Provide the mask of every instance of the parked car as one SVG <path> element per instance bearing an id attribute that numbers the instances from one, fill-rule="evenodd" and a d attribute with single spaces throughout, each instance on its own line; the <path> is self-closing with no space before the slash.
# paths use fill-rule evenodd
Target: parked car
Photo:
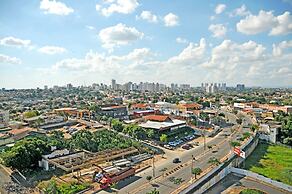
<path id="1" fill-rule="evenodd" d="M 181 162 L 179 158 L 174 158 L 173 161 L 173 163 L 180 163 Z"/>
<path id="2" fill-rule="evenodd" d="M 184 149 L 189 150 L 191 147 L 189 144 L 186 144 L 181 147 Z"/>

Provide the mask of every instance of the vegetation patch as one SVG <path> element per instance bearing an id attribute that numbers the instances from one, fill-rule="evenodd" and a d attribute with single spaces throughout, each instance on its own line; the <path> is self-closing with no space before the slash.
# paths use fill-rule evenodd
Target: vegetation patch
<path id="1" fill-rule="evenodd" d="M 265 194 L 265 192 L 259 190 L 253 189 L 245 189 L 241 191 L 240 194 Z"/>
<path id="2" fill-rule="evenodd" d="M 245 169 L 249 170 L 262 175 L 271 179 L 282 182 L 286 184 L 292 185 L 292 149 L 287 147 L 276 145 L 271 145 L 264 143 L 259 143 L 254 151 L 247 159 L 245 163 Z"/>

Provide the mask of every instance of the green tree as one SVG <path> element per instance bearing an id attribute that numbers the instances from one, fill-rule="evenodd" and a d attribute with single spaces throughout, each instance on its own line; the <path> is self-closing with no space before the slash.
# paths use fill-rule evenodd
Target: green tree
<path id="1" fill-rule="evenodd" d="M 196 178 L 196 176 L 201 174 L 202 173 L 202 169 L 200 168 L 193 168 L 192 170 L 192 174 L 196 175 L 195 176 L 195 180 Z"/>
<path id="2" fill-rule="evenodd" d="M 152 180 L 152 176 L 148 175 L 147 177 L 146 175 L 146 180 L 150 182 Z"/>
<path id="3" fill-rule="evenodd" d="M 167 142 L 168 140 L 168 136 L 166 134 L 162 134 L 160 137 L 160 141 L 163 142 Z"/>
<path id="4" fill-rule="evenodd" d="M 30 118 L 35 117 L 39 115 L 38 111 L 28 111 L 23 114 L 24 118 Z"/>
<path id="5" fill-rule="evenodd" d="M 220 163 L 220 162 L 217 158 L 213 157 L 211 157 L 208 162 L 209 164 L 218 166 Z"/>
<path id="6" fill-rule="evenodd" d="M 123 123 L 122 125 L 122 121 L 121 123 L 118 119 L 114 119 L 111 121 L 111 125 L 113 129 L 119 132 L 122 132 L 124 128 Z"/>
<path id="7" fill-rule="evenodd" d="M 154 136 L 154 130 L 152 129 L 146 129 L 147 137 L 149 138 L 153 138 Z"/>
<path id="8" fill-rule="evenodd" d="M 230 144 L 232 147 L 236 147 L 242 145 L 237 141 L 233 141 L 231 142 L 230 143 Z"/>
<path id="9" fill-rule="evenodd" d="M 38 165 L 38 161 L 41 160 L 41 156 L 44 154 L 48 153 L 50 151 L 50 147 L 47 143 L 47 142 L 42 139 L 38 138 L 27 138 L 17 142 L 11 149 L 5 152 L 1 156 L 3 160 L 5 165 L 21 171 L 31 168 L 32 168 Z"/>
<path id="10" fill-rule="evenodd" d="M 160 194 L 160 193 L 155 187 L 154 190 L 151 191 L 146 194 Z"/>
<path id="11" fill-rule="evenodd" d="M 255 124 L 254 123 L 251 127 L 251 129 L 253 132 L 258 130 L 259 128 L 259 126 Z"/>

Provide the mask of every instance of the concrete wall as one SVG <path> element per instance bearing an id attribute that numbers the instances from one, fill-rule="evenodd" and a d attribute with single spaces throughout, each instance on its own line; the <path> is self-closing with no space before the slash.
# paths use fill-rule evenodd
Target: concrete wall
<path id="1" fill-rule="evenodd" d="M 239 158 L 234 154 L 232 154 L 228 159 L 227 161 L 218 166 L 213 169 L 208 173 L 193 184 L 181 192 L 182 194 L 191 193 L 200 194 L 204 192 L 221 180 L 231 172 L 230 168 L 234 166 L 239 166 L 244 160 L 243 158 Z M 246 157 L 249 156 L 256 147 L 257 146 L 259 137 L 257 136 L 252 138 L 251 138 L 241 147 L 246 153 Z"/>
<path id="2" fill-rule="evenodd" d="M 251 177 L 264 182 L 272 185 L 278 188 L 280 188 L 292 193 L 292 186 L 276 181 L 253 172 L 242 169 L 231 167 L 230 170 L 231 172 Z"/>

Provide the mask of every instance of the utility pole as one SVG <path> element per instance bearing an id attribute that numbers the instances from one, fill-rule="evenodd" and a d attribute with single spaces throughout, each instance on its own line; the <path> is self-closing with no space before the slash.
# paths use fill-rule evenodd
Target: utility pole
<path id="1" fill-rule="evenodd" d="M 152 166 L 153 174 L 153 178 L 155 178 L 155 168 L 154 164 L 155 160 L 154 161 L 154 157 L 153 155 L 152 162 Z"/>
<path id="2" fill-rule="evenodd" d="M 191 183 L 193 183 L 193 172 L 192 172 L 194 168 L 194 157 L 192 154 L 191 163 Z"/>

